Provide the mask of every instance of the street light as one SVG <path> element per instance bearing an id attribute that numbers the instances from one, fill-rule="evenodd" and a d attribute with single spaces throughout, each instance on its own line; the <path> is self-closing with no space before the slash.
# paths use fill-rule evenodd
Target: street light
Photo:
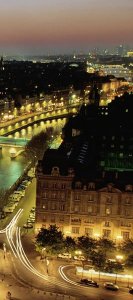
<path id="1" fill-rule="evenodd" d="M 45 246 L 44 248 L 41 249 L 41 259 L 45 258 L 44 257 L 44 253 L 46 250 Z"/>
<path id="2" fill-rule="evenodd" d="M 94 234 L 95 238 L 99 238 L 100 236 L 100 234 L 98 233 L 96 233 Z"/>
<path id="3" fill-rule="evenodd" d="M 119 261 L 122 261 L 123 259 L 123 255 L 116 255 L 116 259 Z"/>
<path id="4" fill-rule="evenodd" d="M 49 261 L 46 257 L 46 261 L 47 271 L 47 275 L 49 272 L 48 268 L 49 262 Z"/>
<path id="5" fill-rule="evenodd" d="M 116 240 L 118 243 L 118 244 L 122 243 L 123 237 L 121 235 L 117 235 L 119 236 L 116 236 Z"/>
<path id="6" fill-rule="evenodd" d="M 81 250 L 77 250 L 76 249 L 75 254 L 80 255 L 82 254 L 82 251 Z"/>

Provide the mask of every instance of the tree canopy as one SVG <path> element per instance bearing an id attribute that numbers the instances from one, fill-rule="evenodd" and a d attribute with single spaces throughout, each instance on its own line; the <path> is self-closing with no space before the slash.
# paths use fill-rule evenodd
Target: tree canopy
<path id="1" fill-rule="evenodd" d="M 47 229 L 42 227 L 38 234 L 36 238 L 36 242 L 38 247 L 40 247 L 40 251 L 43 247 L 45 247 L 47 252 L 55 254 L 60 252 L 64 247 L 64 238 L 62 233 L 58 228 L 56 225 L 49 225 L 51 226 Z"/>

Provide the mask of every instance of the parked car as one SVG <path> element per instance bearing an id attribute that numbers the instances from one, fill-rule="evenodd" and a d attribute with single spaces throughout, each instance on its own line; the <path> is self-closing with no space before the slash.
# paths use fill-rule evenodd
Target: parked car
<path id="1" fill-rule="evenodd" d="M 23 180 L 22 183 L 23 184 L 27 186 L 32 182 L 28 180 Z"/>
<path id="2" fill-rule="evenodd" d="M 69 253 L 60 253 L 59 255 L 58 253 L 58 258 L 70 259 L 71 258 L 71 254 Z"/>
<path id="3" fill-rule="evenodd" d="M 10 198 L 9 200 L 15 203 L 18 203 L 20 201 L 21 197 L 16 197 L 18 198 Z"/>
<path id="4" fill-rule="evenodd" d="M 33 224 L 29 223 L 25 223 L 23 226 L 23 228 L 29 229 L 33 228 Z"/>
<path id="5" fill-rule="evenodd" d="M 15 190 L 13 194 L 16 195 L 21 195 L 23 197 L 25 195 L 25 191 L 20 190 L 16 190 L 16 192 Z"/>
<path id="6" fill-rule="evenodd" d="M 98 289 L 99 285 L 96 281 L 85 279 L 81 279 L 80 282 L 80 284 L 87 286 L 90 286 L 97 287 Z"/>
<path id="7" fill-rule="evenodd" d="M 35 223 L 35 219 L 31 219 L 29 218 L 27 219 L 28 223 Z"/>
<path id="8" fill-rule="evenodd" d="M 35 207 L 32 207 L 30 211 L 31 212 L 35 212 Z"/>
<path id="9" fill-rule="evenodd" d="M 115 284 L 111 282 L 106 282 L 105 284 L 104 282 L 104 287 L 107 289 L 114 291 L 118 291 L 119 289 L 119 287 Z"/>
<path id="10" fill-rule="evenodd" d="M 27 184 L 26 186 L 23 182 L 20 186 L 22 189 L 23 187 L 24 192 L 26 190 L 27 186 Z"/>
<path id="11" fill-rule="evenodd" d="M 35 220 L 35 216 L 30 216 L 30 214 L 28 218 L 32 220 Z"/>
<path id="12" fill-rule="evenodd" d="M 14 202 L 13 200 L 11 201 L 7 204 L 7 207 L 14 207 L 15 208 L 18 204 L 18 202 Z"/>
<path id="13" fill-rule="evenodd" d="M 29 185 L 28 181 L 23 181 L 22 180 L 21 185 L 27 187 Z"/>
<path id="14" fill-rule="evenodd" d="M 14 207 L 4 206 L 3 208 L 3 212 L 6 213 L 12 213 L 14 211 Z"/>
<path id="15" fill-rule="evenodd" d="M 74 255 L 74 259 L 80 261 L 85 261 L 85 257 L 81 255 L 76 255 L 75 257 Z"/>
<path id="16" fill-rule="evenodd" d="M 20 184 L 17 190 L 20 191 L 25 191 L 26 187 L 27 186 L 21 185 Z"/>
<path id="17" fill-rule="evenodd" d="M 21 195 L 19 194 L 13 194 L 11 195 L 10 195 L 8 199 L 11 200 L 18 200 L 18 202 L 21 198 Z"/>

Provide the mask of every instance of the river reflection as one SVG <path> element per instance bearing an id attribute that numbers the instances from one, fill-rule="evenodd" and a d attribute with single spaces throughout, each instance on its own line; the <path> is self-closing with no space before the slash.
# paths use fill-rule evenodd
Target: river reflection
<path id="1" fill-rule="evenodd" d="M 52 127 L 58 132 L 60 132 L 62 128 L 65 124 L 66 122 L 66 118 L 62 119 L 60 119 L 48 121 L 41 121 L 40 123 L 28 126 L 27 127 L 17 131 L 13 134 L 9 135 L 9 137 L 24 138 L 30 139 L 35 135 L 36 135 L 42 131 L 43 130 L 44 132 L 47 128 Z"/>
<path id="2" fill-rule="evenodd" d="M 9 189 L 16 181 L 21 175 L 23 172 L 28 162 L 25 157 L 22 153 L 14 159 L 11 159 L 9 153 L 11 146 L 10 147 L 6 146 L 3 146 L 1 151 L 0 149 L 0 188 Z M 56 132 L 60 133 L 62 129 L 66 122 L 66 118 L 62 119 L 61 119 L 49 121 L 42 121 L 38 124 L 34 124 L 33 126 L 29 126 L 25 128 L 18 131 L 11 135 L 8 137 L 25 138 L 30 139 L 35 135 L 42 131 L 43 129 L 44 131 L 49 127 L 53 127 Z"/>
<path id="3" fill-rule="evenodd" d="M 18 156 L 14 159 L 12 159 L 10 158 L 10 154 L 9 152 L 11 148 L 10 146 L 3 146 L 1 150 L 0 151 L 0 189 L 6 189 L 10 188 L 21 175 L 23 172 L 27 164 L 26 158 L 23 155 L 23 153 Z M 16 150 L 20 151 L 20 148 L 16 148 Z"/>

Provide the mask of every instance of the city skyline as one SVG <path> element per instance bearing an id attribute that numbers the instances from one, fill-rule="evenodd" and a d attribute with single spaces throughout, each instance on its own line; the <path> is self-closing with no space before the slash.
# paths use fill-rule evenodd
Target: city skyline
<path id="1" fill-rule="evenodd" d="M 123 44 L 132 45 L 132 38 L 133 18 L 132 20 L 133 2 L 130 0 L 114 0 L 110 1 L 100 0 L 99 1 L 93 0 L 69 0 L 65 1 L 57 0 L 51 0 L 47 1 L 40 0 L 36 1 L 32 0 L 20 0 L 19 2 L 15 0 L 10 0 L 10 2 L 1 0 L 0 19 L 1 19 L 0 34 L 0 51 L 6 54 L 65 54 L 75 52 L 86 52 L 93 47 L 115 47 L 116 45 Z"/>

